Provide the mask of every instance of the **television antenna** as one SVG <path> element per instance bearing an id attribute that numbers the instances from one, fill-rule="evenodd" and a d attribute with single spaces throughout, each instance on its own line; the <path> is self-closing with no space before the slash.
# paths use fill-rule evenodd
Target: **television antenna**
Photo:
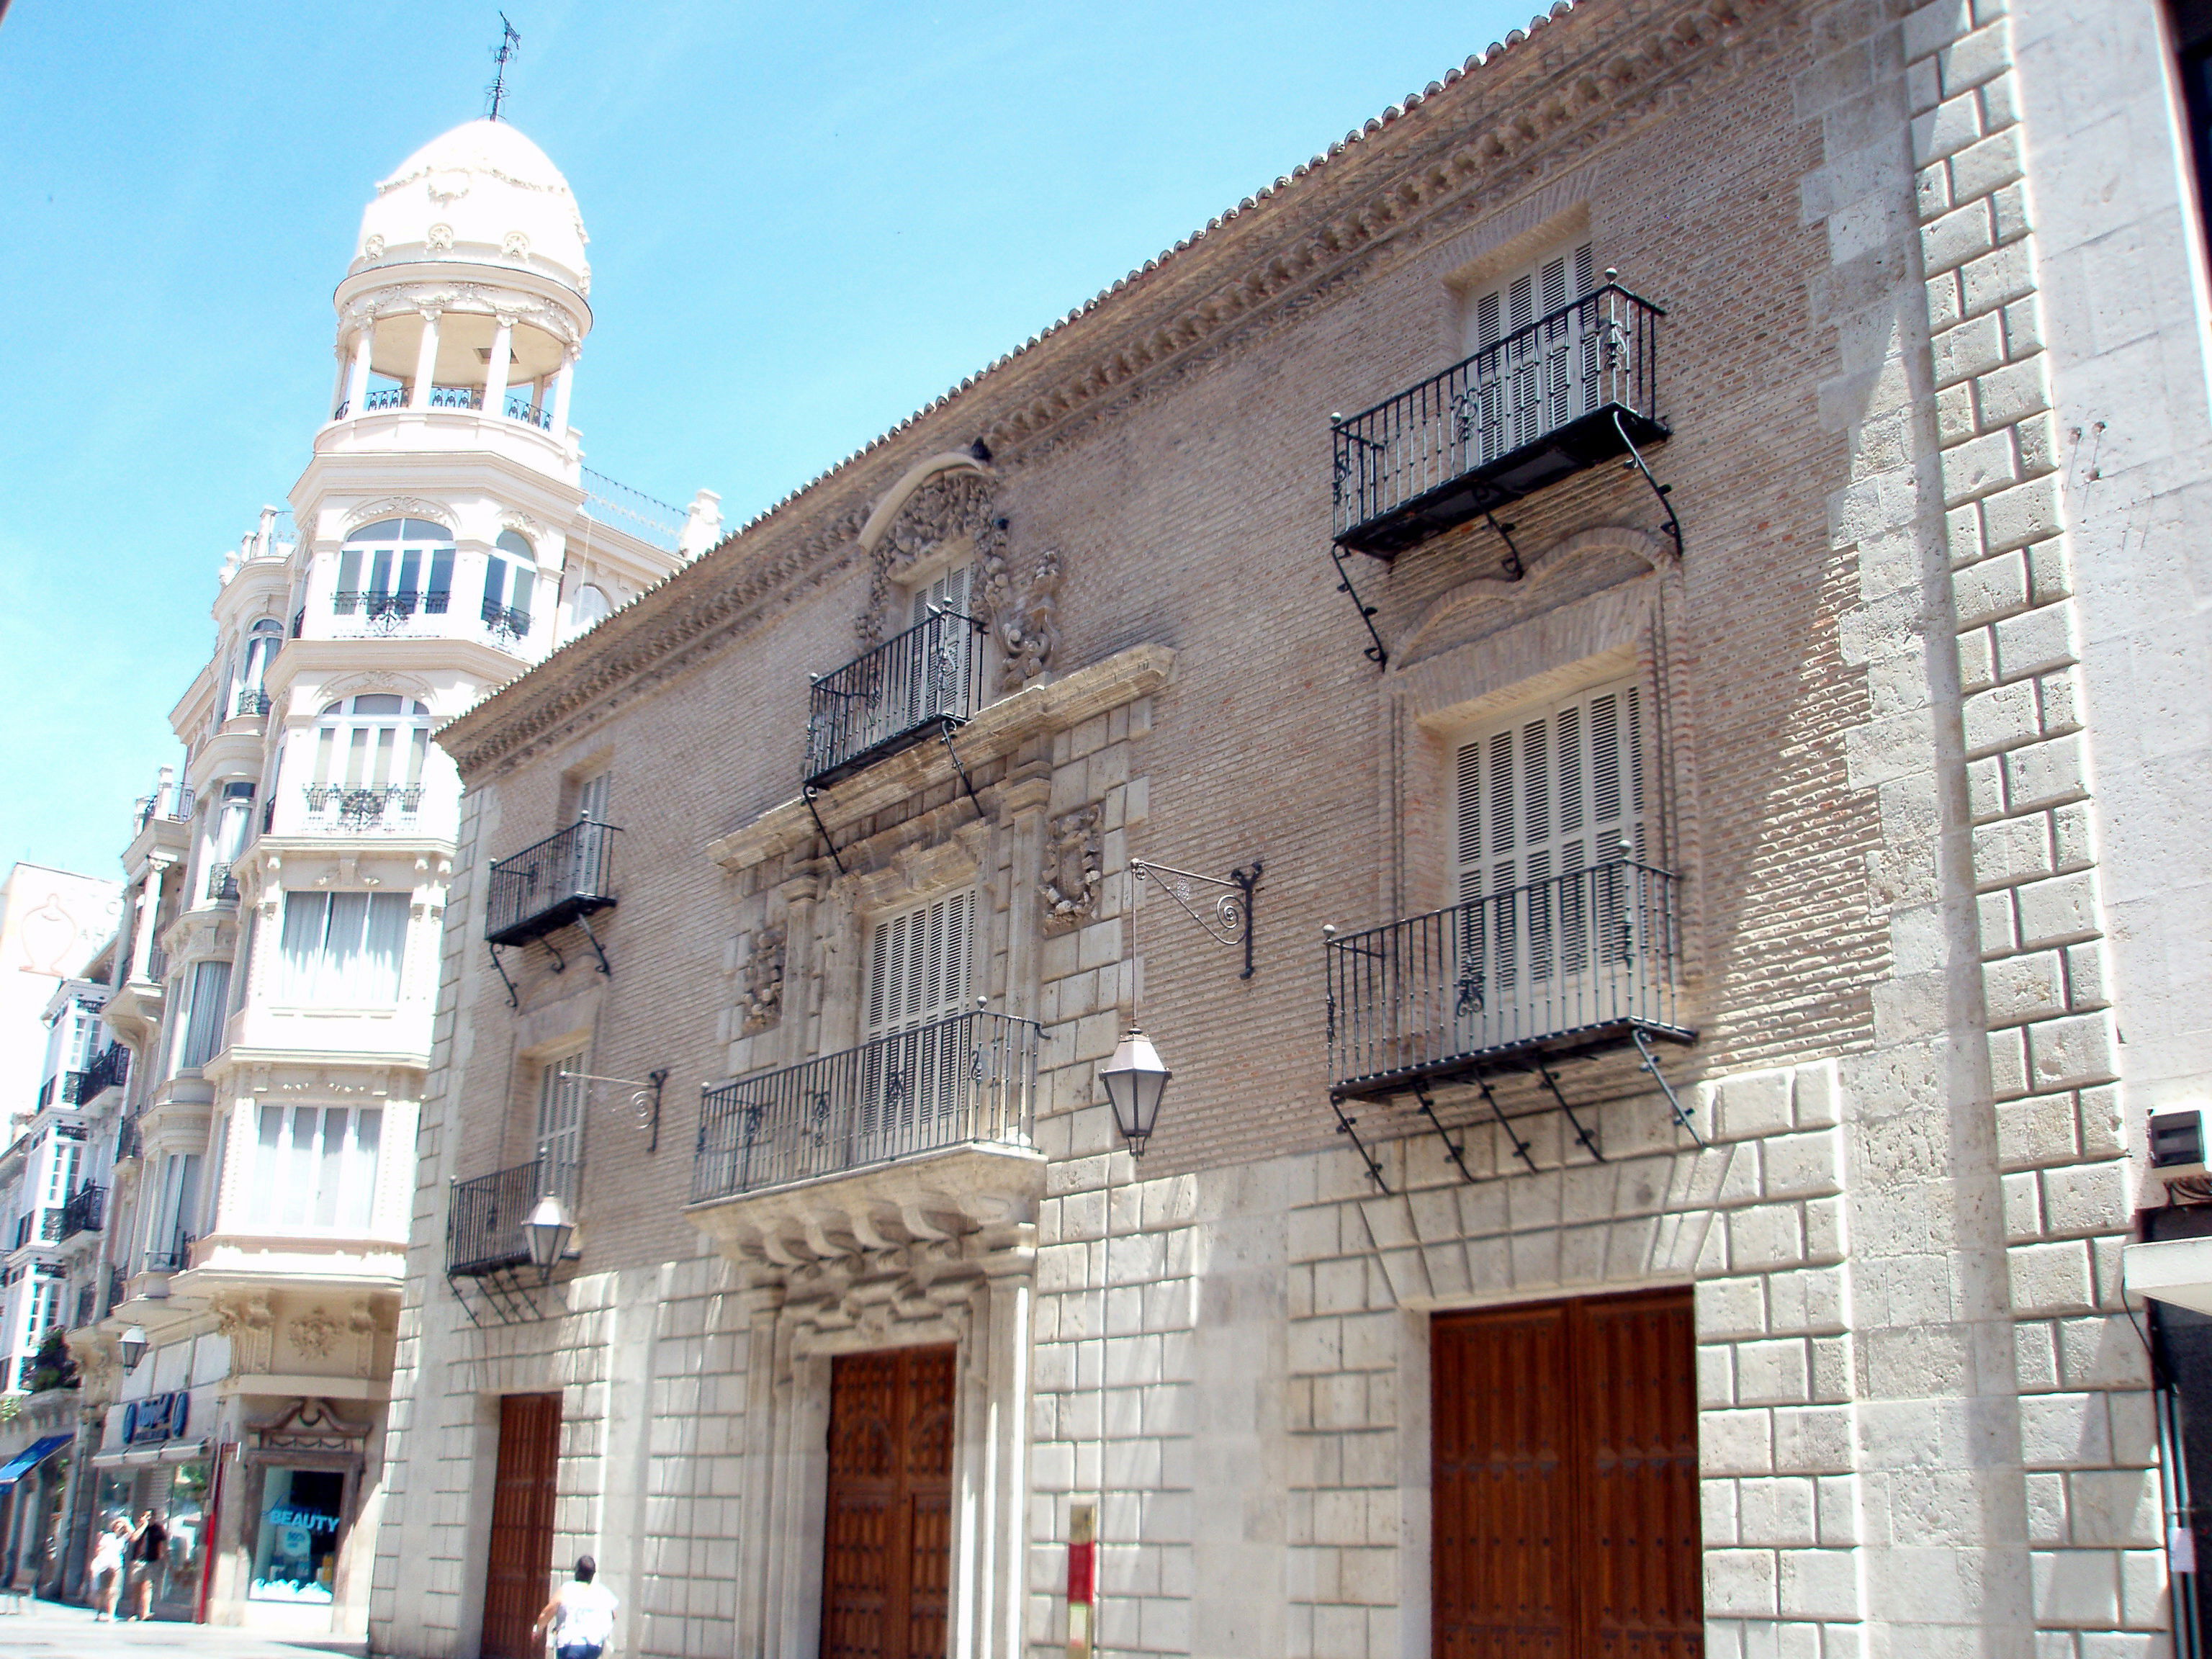
<path id="1" fill-rule="evenodd" d="M 519 47 L 521 37 L 502 13 L 498 14 L 503 28 L 501 41 L 492 52 L 497 69 L 494 83 L 487 91 L 489 99 L 489 118 L 494 121 L 499 120 L 505 95 L 504 77 L 508 63 Z"/>

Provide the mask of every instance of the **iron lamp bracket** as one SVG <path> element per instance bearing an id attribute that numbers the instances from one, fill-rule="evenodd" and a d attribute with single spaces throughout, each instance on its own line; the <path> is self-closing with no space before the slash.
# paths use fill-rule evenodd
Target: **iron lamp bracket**
<path id="1" fill-rule="evenodd" d="M 1226 877 L 1210 876 L 1133 858 L 1128 863 L 1133 878 L 1139 882 L 1155 881 L 1207 935 L 1219 944 L 1231 948 L 1243 947 L 1243 966 L 1239 977 L 1249 981 L 1254 976 L 1253 939 L 1255 894 L 1263 872 L 1262 861 L 1255 858 L 1249 866 L 1231 870 Z M 1209 895 L 1200 894 L 1200 886 L 1219 890 Z"/>

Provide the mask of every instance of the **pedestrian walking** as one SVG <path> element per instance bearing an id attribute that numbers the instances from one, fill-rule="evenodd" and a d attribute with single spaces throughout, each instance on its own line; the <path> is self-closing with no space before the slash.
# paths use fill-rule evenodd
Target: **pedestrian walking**
<path id="1" fill-rule="evenodd" d="M 611 1635 L 618 1599 L 596 1581 L 596 1561 L 588 1553 L 577 1559 L 572 1581 L 562 1585 L 541 1613 L 532 1631 L 532 1646 L 542 1647 L 550 1629 L 557 1659 L 599 1659 Z"/>
<path id="2" fill-rule="evenodd" d="M 112 1621 L 115 1616 L 123 1586 L 127 1550 L 132 1536 L 130 1522 L 117 1516 L 96 1540 L 90 1562 L 90 1575 L 95 1601 L 94 1622 Z"/>
<path id="3" fill-rule="evenodd" d="M 155 1582 L 161 1574 L 168 1534 L 157 1510 L 146 1509 L 131 1534 L 127 1588 L 136 1591 L 137 1612 L 125 1616 L 144 1621 L 149 1618 Z"/>

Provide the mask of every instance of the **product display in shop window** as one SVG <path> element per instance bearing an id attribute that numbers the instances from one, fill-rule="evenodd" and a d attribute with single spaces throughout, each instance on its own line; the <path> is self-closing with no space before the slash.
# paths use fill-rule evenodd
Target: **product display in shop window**
<path id="1" fill-rule="evenodd" d="M 321 1604 L 331 1602 L 344 1478 L 340 1472 L 280 1468 L 270 1468 L 264 1475 L 262 1515 L 257 1534 L 251 1599 Z"/>

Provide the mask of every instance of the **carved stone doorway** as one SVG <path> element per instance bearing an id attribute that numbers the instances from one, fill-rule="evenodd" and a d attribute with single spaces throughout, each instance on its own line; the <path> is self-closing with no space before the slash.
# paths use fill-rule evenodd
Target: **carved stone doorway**
<path id="1" fill-rule="evenodd" d="M 947 1650 L 951 1576 L 955 1347 L 944 1345 L 837 1357 L 832 1364 L 823 1564 L 822 1659 L 939 1659 Z"/>

